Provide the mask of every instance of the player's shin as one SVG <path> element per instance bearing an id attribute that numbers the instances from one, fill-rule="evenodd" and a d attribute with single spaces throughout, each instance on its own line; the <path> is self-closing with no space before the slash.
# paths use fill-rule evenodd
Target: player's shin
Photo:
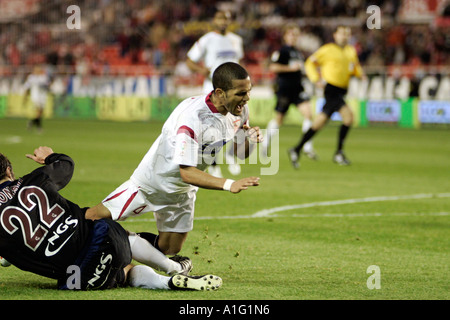
<path id="1" fill-rule="evenodd" d="M 132 254 L 132 258 L 137 261 L 141 263 L 145 264 L 151 267 L 164 272 L 168 274 L 172 274 L 181 271 L 181 265 L 178 263 L 170 259 L 166 256 L 160 251 L 153 246 L 146 240 L 142 238 L 136 234 L 130 234 L 129 238 Z"/>

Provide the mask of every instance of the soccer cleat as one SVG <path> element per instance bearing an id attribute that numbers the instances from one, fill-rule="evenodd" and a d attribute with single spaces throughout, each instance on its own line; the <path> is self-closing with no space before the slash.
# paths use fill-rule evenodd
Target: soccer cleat
<path id="1" fill-rule="evenodd" d="M 0 256 L 0 265 L 3 267 L 7 267 L 11 266 L 11 263 L 10 263 L 4 258 Z"/>
<path id="2" fill-rule="evenodd" d="M 300 166 L 299 161 L 299 154 L 293 148 L 288 150 L 288 155 L 292 165 L 294 168 L 295 169 L 299 169 Z"/>
<path id="3" fill-rule="evenodd" d="M 336 163 L 343 166 L 346 166 L 351 164 L 350 160 L 347 159 L 342 151 L 341 151 L 339 152 L 338 152 L 334 155 L 333 160 Z"/>
<path id="4" fill-rule="evenodd" d="M 209 174 L 218 178 L 222 178 L 223 177 L 220 166 L 218 165 L 212 165 L 208 167 L 208 172 Z"/>
<path id="5" fill-rule="evenodd" d="M 222 284 L 222 279 L 219 277 L 214 275 L 192 276 L 180 275 L 176 275 L 171 277 L 169 281 L 169 287 L 174 290 L 191 290 L 204 291 L 217 290 Z"/>
<path id="6" fill-rule="evenodd" d="M 318 159 L 318 155 L 314 152 L 316 151 L 311 150 L 309 151 L 303 151 L 307 157 L 311 159 L 311 160 L 315 160 L 316 162 Z"/>
<path id="7" fill-rule="evenodd" d="M 193 269 L 193 265 L 191 260 L 190 258 L 178 255 L 175 255 L 175 256 L 168 258 L 180 264 L 182 270 L 178 272 L 173 272 L 180 275 L 188 275 L 191 270 Z"/>
<path id="8" fill-rule="evenodd" d="M 228 169 L 231 174 L 235 176 L 239 175 L 241 172 L 241 168 L 240 164 L 229 164 Z"/>

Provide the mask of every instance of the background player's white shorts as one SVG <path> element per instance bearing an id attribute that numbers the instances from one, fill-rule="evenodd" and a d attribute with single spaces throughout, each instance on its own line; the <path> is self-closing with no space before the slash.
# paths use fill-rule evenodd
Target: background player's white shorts
<path id="1" fill-rule="evenodd" d="M 165 232 L 175 232 L 182 233 L 191 231 L 193 228 L 194 206 L 196 197 L 196 191 L 180 194 L 170 194 L 159 192 L 151 192 L 136 185 L 129 179 L 120 186 L 102 201 L 103 204 L 111 213 L 113 220 L 124 220 L 130 217 L 134 217 L 149 212 L 154 212 L 158 231 Z"/>

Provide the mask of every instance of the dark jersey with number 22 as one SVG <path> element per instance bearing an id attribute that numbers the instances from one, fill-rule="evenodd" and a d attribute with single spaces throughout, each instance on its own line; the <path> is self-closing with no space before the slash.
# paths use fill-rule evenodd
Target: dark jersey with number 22
<path id="1" fill-rule="evenodd" d="M 67 268 L 76 260 L 88 238 L 93 222 L 84 218 L 85 210 L 61 196 L 58 191 L 66 186 L 72 177 L 74 166 L 74 162 L 68 155 L 53 153 L 45 159 L 45 166 L 39 168 L 19 179 L 12 182 L 8 181 L 0 185 L 0 255 L 20 269 L 55 279 L 60 279 L 66 276 Z"/>

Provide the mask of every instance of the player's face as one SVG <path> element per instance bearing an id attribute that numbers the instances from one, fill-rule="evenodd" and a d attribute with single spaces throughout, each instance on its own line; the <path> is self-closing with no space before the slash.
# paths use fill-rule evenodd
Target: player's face
<path id="1" fill-rule="evenodd" d="M 245 78 L 247 79 L 239 80 L 232 80 L 233 88 L 226 91 L 226 96 L 225 107 L 227 111 L 236 116 L 238 116 L 242 114 L 245 104 L 249 101 L 250 97 L 250 92 L 252 88 L 250 77 Z"/>
<path id="2" fill-rule="evenodd" d="M 351 35 L 351 31 L 350 28 L 346 27 L 339 27 L 334 34 L 334 38 L 337 45 L 344 47 L 343 46 L 347 45 Z"/>
<path id="3" fill-rule="evenodd" d="M 291 28 L 287 30 L 284 36 L 284 41 L 285 39 L 286 44 L 291 45 L 291 46 L 296 44 L 296 42 L 300 34 L 300 33 L 299 29 L 295 28 Z"/>
<path id="4" fill-rule="evenodd" d="M 213 22 L 217 30 L 223 34 L 225 34 L 226 31 L 230 23 L 230 20 L 231 18 L 229 14 L 224 12 L 218 12 L 215 16 Z"/>

